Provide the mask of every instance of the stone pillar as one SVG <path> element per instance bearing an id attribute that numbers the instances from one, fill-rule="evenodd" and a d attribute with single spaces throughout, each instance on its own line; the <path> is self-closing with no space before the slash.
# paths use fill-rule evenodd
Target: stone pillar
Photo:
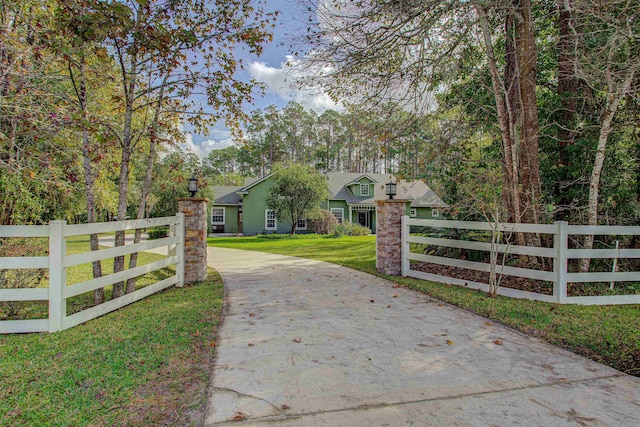
<path id="1" fill-rule="evenodd" d="M 185 263 L 185 283 L 192 283 L 205 280 L 207 276 L 207 209 L 208 199 L 204 198 L 178 198 L 179 212 L 185 214 L 185 240 L 184 245 L 185 251 L 184 255 Z"/>
<path id="2" fill-rule="evenodd" d="M 401 274 L 402 260 L 401 256 L 402 244 L 402 231 L 401 222 L 402 216 L 406 214 L 406 208 L 408 200 L 397 199 L 389 200 L 376 200 L 377 208 L 376 235 L 376 267 L 378 271 L 384 274 L 397 275 Z"/>

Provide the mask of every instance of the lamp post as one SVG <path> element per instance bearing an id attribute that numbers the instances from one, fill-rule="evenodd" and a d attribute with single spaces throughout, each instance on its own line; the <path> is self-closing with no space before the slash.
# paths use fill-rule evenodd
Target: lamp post
<path id="1" fill-rule="evenodd" d="M 190 193 L 191 197 L 194 197 L 198 190 L 198 179 L 194 177 L 193 177 L 188 180 L 188 190 Z"/>
<path id="2" fill-rule="evenodd" d="M 397 194 L 396 192 L 396 188 L 397 184 L 395 182 L 391 181 L 390 182 L 386 184 L 386 195 L 390 196 L 389 197 L 389 200 L 393 200 L 393 197 Z"/>

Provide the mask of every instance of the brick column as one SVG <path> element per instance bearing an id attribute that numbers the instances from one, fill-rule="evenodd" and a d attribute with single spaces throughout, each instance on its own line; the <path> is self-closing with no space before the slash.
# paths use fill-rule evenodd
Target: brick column
<path id="1" fill-rule="evenodd" d="M 380 200 L 376 201 L 377 207 L 376 244 L 376 269 L 383 274 L 398 275 L 401 273 L 402 258 L 401 260 L 402 237 L 401 217 L 406 214 L 407 200 L 397 199 L 392 200 Z"/>
<path id="2" fill-rule="evenodd" d="M 185 260 L 185 283 L 192 283 L 204 280 L 207 276 L 207 207 L 208 199 L 204 198 L 178 198 L 179 212 L 185 214 L 185 240 L 184 244 L 185 250 L 184 256 Z"/>

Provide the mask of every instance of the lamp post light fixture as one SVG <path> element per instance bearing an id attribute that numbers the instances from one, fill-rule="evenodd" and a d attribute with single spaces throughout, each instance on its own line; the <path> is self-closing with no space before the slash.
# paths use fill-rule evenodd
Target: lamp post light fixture
<path id="1" fill-rule="evenodd" d="M 397 194 L 396 192 L 396 188 L 397 184 L 395 182 L 391 181 L 390 182 L 386 184 L 386 195 L 390 196 L 389 197 L 389 200 L 393 200 L 393 197 Z"/>
<path id="2" fill-rule="evenodd" d="M 198 190 L 198 179 L 194 177 L 193 177 L 188 180 L 188 190 L 190 193 L 192 198 L 193 197 L 194 197 Z"/>

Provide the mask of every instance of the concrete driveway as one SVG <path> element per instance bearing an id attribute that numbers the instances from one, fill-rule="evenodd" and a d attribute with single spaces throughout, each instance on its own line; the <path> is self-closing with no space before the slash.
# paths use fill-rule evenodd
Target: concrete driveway
<path id="1" fill-rule="evenodd" d="M 419 293 L 395 286 L 393 282 L 335 265 L 301 258 L 209 247 L 209 264 L 222 274 L 226 288 L 226 305 L 217 343 L 205 425 L 296 426 L 407 426 L 411 425 L 510 426 L 594 425 L 635 426 L 640 424 L 640 380 Z"/>

